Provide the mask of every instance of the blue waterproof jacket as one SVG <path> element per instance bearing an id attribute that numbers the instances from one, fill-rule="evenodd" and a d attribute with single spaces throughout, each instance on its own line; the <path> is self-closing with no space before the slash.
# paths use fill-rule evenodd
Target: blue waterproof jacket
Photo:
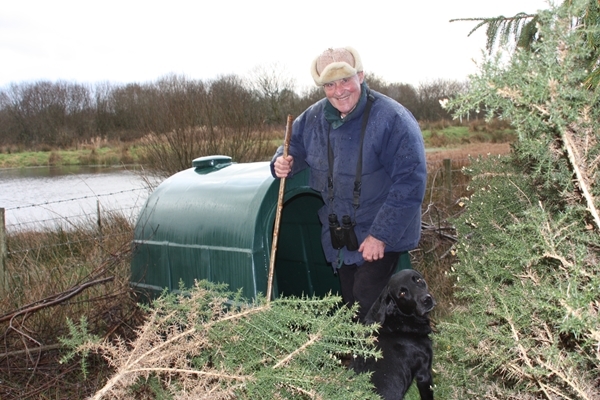
<path id="1" fill-rule="evenodd" d="M 369 234 L 385 243 L 385 251 L 407 251 L 415 248 L 420 240 L 421 226 L 421 208 L 426 186 L 426 162 L 423 139 L 418 123 L 406 108 L 391 98 L 371 90 L 363 82 L 361 98 L 356 108 L 342 120 L 332 115 L 335 110 L 326 98 L 312 105 L 293 122 L 289 153 L 294 159 L 293 169 L 288 178 L 304 168 L 310 168 L 309 186 L 321 193 L 325 205 L 318 212 L 320 221 L 323 225 L 322 238 L 323 249 L 327 260 L 335 265 L 340 259 L 345 264 L 361 264 L 365 261 L 359 251 L 337 250 L 332 247 L 329 231 L 328 214 L 336 213 L 340 221 L 343 215 L 349 215 L 356 223 L 355 230 L 359 245 Z M 360 205 L 356 210 L 353 206 L 353 191 L 360 145 L 362 119 L 367 101 L 367 91 L 374 97 L 363 144 L 362 190 L 360 196 Z M 328 186 L 329 165 L 327 141 L 329 136 L 333 152 L 333 201 L 329 201 Z M 274 161 L 284 153 L 282 145 L 271 160 L 271 171 L 274 177 Z"/>

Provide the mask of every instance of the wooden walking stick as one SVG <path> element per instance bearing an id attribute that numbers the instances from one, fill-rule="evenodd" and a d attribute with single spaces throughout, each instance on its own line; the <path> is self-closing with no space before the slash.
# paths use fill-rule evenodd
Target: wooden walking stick
<path id="1" fill-rule="evenodd" d="M 266 298 L 267 302 L 271 301 L 272 294 L 273 278 L 275 266 L 275 258 L 277 249 L 277 245 L 279 233 L 279 229 L 285 189 L 286 177 L 280 178 L 280 183 L 278 201 L 274 226 L 269 270 L 267 290 Z M 284 142 L 283 157 L 287 157 L 290 140 L 292 133 L 293 116 L 288 115 Z"/>

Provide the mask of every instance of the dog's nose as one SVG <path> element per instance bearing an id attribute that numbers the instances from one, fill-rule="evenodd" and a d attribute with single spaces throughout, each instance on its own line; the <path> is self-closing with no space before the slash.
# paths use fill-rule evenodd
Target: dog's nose
<path id="1" fill-rule="evenodd" d="M 423 297 L 422 302 L 425 308 L 427 309 L 431 309 L 435 306 L 435 302 L 433 298 L 430 294 L 427 294 L 427 295 Z"/>

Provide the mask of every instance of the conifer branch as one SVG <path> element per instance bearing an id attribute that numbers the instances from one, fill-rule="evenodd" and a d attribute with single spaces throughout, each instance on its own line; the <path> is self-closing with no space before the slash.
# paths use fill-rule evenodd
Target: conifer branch
<path id="1" fill-rule="evenodd" d="M 596 226 L 596 230 L 600 232 L 600 216 L 595 204 L 595 199 L 591 192 L 589 182 L 594 182 L 587 174 L 586 161 L 579 153 L 578 148 L 575 143 L 575 133 L 576 127 L 573 126 L 560 132 L 560 138 L 570 164 L 572 168 L 583 197 L 587 205 L 587 208 Z M 519 91 L 515 89 L 506 87 L 495 89 L 500 96 L 516 101 L 521 101 L 521 95 Z M 550 112 L 546 105 L 542 106 L 534 103 L 529 106 L 534 109 L 542 115 L 549 116 Z M 552 98 L 555 101 L 557 82 L 552 80 L 547 84 L 551 88 Z"/>
<path id="2" fill-rule="evenodd" d="M 149 359 L 151 355 L 157 352 L 162 351 L 181 339 L 191 336 L 197 331 L 197 326 L 193 327 L 178 334 L 154 346 L 134 359 L 131 358 L 136 354 L 135 349 L 130 353 L 130 357 L 113 377 L 107 382 L 103 388 L 99 390 L 93 398 L 95 400 L 99 400 L 115 386 L 124 376 L 141 372 L 169 372 L 173 373 L 194 370 L 189 370 L 173 368 L 155 367 L 134 367 L 140 364 L 145 360 Z M 245 317 L 251 314 L 263 311 L 267 306 L 252 308 L 238 313 L 234 313 L 223 318 L 206 323 L 202 327 L 206 330 L 217 323 Z M 206 372 L 197 371 L 195 372 L 186 372 L 184 373 L 208 376 L 217 376 L 229 379 L 233 379 L 231 375 L 210 373 Z M 163 322 L 168 320 L 176 313 L 173 312 L 162 318 Z M 155 322 L 153 317 L 148 326 L 160 326 L 160 323 Z M 156 318 L 157 311 L 152 315 Z M 236 379 L 240 380 L 240 376 L 234 379 Z M 145 331 L 150 332 L 151 328 Z"/>
<path id="3" fill-rule="evenodd" d="M 519 351 L 521 358 L 525 363 L 529 369 L 533 370 L 534 368 L 533 364 L 531 360 L 528 356 L 527 351 L 523 345 L 520 341 L 519 334 L 505 305 L 504 304 L 504 309 L 505 313 L 504 317 L 510 326 L 513 337 Z M 532 378 L 540 388 L 548 400 L 552 400 L 552 398 L 547 391 L 545 387 L 535 375 L 529 378 Z M 520 372 L 524 375 L 529 375 L 522 371 Z"/>
<path id="4" fill-rule="evenodd" d="M 312 391 L 308 391 L 296 386 L 288 384 L 285 385 L 296 391 L 305 395 L 309 396 L 310 399 L 319 400 L 323 400 L 323 397 L 319 395 L 316 392 Z"/>
<path id="5" fill-rule="evenodd" d="M 448 336 L 448 349 L 458 349 L 448 358 L 461 372 L 446 374 L 459 393 L 455 398 L 492 398 L 600 399 L 599 377 L 600 345 L 598 288 L 600 247 L 600 195 L 599 180 L 600 150 L 598 88 L 589 81 L 591 74 L 598 72 L 600 5 L 597 0 L 564 2 L 538 14 L 539 23 L 522 25 L 519 36 L 535 35 L 530 51 L 498 49 L 497 56 L 484 59 L 479 75 L 471 76 L 469 92 L 450 101 L 450 108 L 459 111 L 485 109 L 488 117 L 497 116 L 511 122 L 518 137 L 512 145 L 511 156 L 504 160 L 483 160 L 469 166 L 473 194 L 457 224 L 459 262 L 454 269 L 461 306 L 456 308 L 456 317 L 443 326 Z M 492 20 L 488 26 L 482 18 L 476 28 L 489 27 L 488 38 L 517 35 L 516 23 L 501 25 L 500 19 Z M 459 379 L 473 372 L 477 379 Z"/>
<path id="6" fill-rule="evenodd" d="M 189 335 L 196 330 L 192 328 L 164 342 L 157 346 L 153 347 L 148 351 L 142 354 L 133 361 L 125 363 L 113 377 L 92 397 L 92 400 L 99 400 L 103 398 L 105 394 L 111 391 L 114 386 L 125 376 L 132 373 L 137 369 L 132 367 L 148 357 L 153 353 L 164 348 L 173 342 L 174 342 L 181 338 Z M 137 368 L 138 371 L 151 371 L 147 368 Z M 130 354 L 133 355 L 134 351 Z"/>
<path id="7" fill-rule="evenodd" d="M 179 374 L 198 375 L 222 379 L 245 381 L 252 380 L 251 376 L 247 375 L 232 375 L 224 373 L 209 372 L 193 369 L 170 368 L 162 367 L 146 367 L 142 368 L 138 368 L 127 371 L 127 373 L 150 372 L 164 372 L 172 374 Z"/>
<path id="8" fill-rule="evenodd" d="M 575 390 L 582 400 L 595 400 L 587 394 L 584 389 L 579 387 L 579 386 L 575 380 L 570 378 L 570 376 L 574 376 L 573 371 L 568 372 L 560 370 L 550 363 L 538 356 L 536 359 L 537 362 L 551 372 L 557 377 L 562 380 L 565 384 Z M 565 394 L 557 392 L 555 388 L 553 391 L 557 394 L 564 398 L 568 398 Z"/>

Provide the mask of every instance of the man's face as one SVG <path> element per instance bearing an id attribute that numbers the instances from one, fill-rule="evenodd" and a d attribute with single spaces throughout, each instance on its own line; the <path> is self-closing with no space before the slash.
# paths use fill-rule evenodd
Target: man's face
<path id="1" fill-rule="evenodd" d="M 323 86 L 326 96 L 330 102 L 340 113 L 342 118 L 351 112 L 355 107 L 360 99 L 361 91 L 361 83 L 363 82 L 364 76 L 363 72 L 358 72 L 357 74 L 351 77 L 338 80 L 324 84 Z"/>

